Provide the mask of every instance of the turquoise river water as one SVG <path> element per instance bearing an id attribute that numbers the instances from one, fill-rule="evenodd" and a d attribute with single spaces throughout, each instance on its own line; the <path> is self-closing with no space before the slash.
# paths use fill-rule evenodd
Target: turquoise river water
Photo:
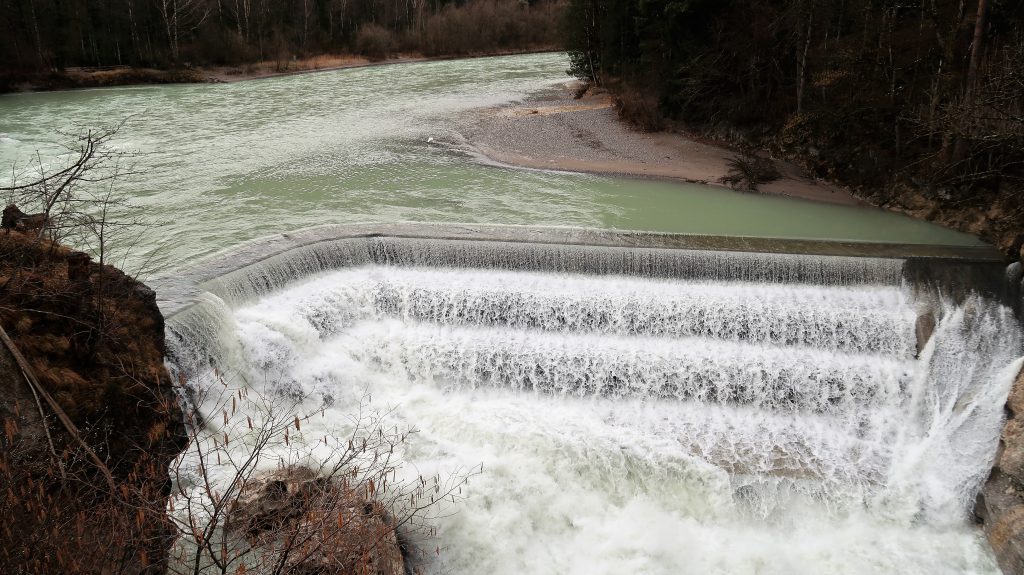
<path id="1" fill-rule="evenodd" d="M 512 169 L 479 163 L 474 155 L 428 143 L 428 138 L 451 140 L 464 117 L 482 107 L 501 105 L 566 80 L 567 59 L 559 54 L 536 55 L 391 65 L 225 84 L 150 86 L 0 96 L 0 181 L 9 180 L 12 165 L 24 166 L 39 150 L 45 163 L 56 162 L 58 130 L 70 131 L 128 120 L 115 141 L 122 150 L 138 153 L 132 161 L 137 174 L 123 185 L 153 227 L 143 236 L 129 262 L 146 265 L 148 275 L 162 275 L 203 256 L 247 240 L 312 225 L 364 221 L 437 221 L 580 226 L 674 232 L 942 244 L 977 244 L 972 237 L 881 210 L 845 207 L 740 193 L 691 184 Z"/>

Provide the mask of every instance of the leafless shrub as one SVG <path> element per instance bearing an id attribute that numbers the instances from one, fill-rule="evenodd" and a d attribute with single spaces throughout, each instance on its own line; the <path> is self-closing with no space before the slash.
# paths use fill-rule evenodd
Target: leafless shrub
<path id="1" fill-rule="evenodd" d="M 134 174 L 134 153 L 120 150 L 112 142 L 126 121 L 110 126 L 86 129 L 78 133 L 60 132 L 63 153 L 45 160 L 39 152 L 25 165 L 12 167 L 13 178 L 10 186 L 0 187 L 8 205 L 16 205 L 26 212 L 38 212 L 46 223 L 38 229 L 38 234 L 58 243 L 69 243 L 92 252 L 103 264 L 108 262 L 108 249 L 113 238 L 122 239 L 126 231 L 138 227 L 141 223 L 131 215 L 130 204 L 115 186 Z"/>
<path id="2" fill-rule="evenodd" d="M 396 533 L 431 536 L 431 521 L 461 499 L 462 487 L 477 470 L 458 470 L 450 476 L 403 478 L 401 451 L 415 429 L 401 429 L 388 423 L 389 412 L 374 410 L 366 396 L 348 419 L 344 437 L 312 436 L 309 421 L 325 416 L 325 405 L 305 411 L 313 396 L 287 396 L 271 390 L 256 392 L 245 386 L 234 386 L 217 373 L 200 386 L 189 387 L 193 407 L 187 412 L 190 446 L 170 468 L 174 485 L 170 510 L 178 535 L 168 572 L 180 574 L 259 572 L 277 574 L 305 572 L 311 563 L 328 564 L 337 572 L 374 573 L 389 552 L 393 558 L 398 545 Z M 266 491 L 269 478 L 278 510 L 266 515 L 266 502 L 252 510 L 253 492 Z"/>
<path id="3" fill-rule="evenodd" d="M 749 150 L 744 151 L 728 160 L 729 170 L 726 176 L 721 177 L 719 181 L 735 189 L 743 189 L 757 192 L 759 185 L 781 179 L 781 174 L 770 159 L 761 157 Z"/>
<path id="4" fill-rule="evenodd" d="M 0 572 L 38 575 L 61 574 L 163 574 L 171 525 L 165 514 L 167 478 L 166 453 L 174 451 L 174 441 L 167 441 L 167 427 L 158 423 L 148 430 L 149 444 L 127 449 L 111 449 L 109 431 L 99 424 L 73 431 L 74 439 L 62 429 L 52 411 L 35 405 L 25 389 L 11 389 L 0 404 L 0 417 L 4 432 L 0 439 L 0 518 Z M 52 444 L 56 444 L 56 455 L 49 457 L 39 429 L 54 429 Z M 93 465 L 96 455 L 85 441 L 102 451 L 106 464 Z M 114 468 L 114 472 L 97 473 L 97 466 Z M 174 406 L 164 406 L 162 413 L 176 413 Z"/>
<path id="5" fill-rule="evenodd" d="M 6 396 L 0 404 L 0 416 L 6 432 L 0 443 L 0 502 L 0 516 L 5 518 L 0 555 L 0 573 L 162 573 L 169 525 L 165 513 L 168 460 L 178 448 L 172 427 L 179 417 L 176 404 L 167 401 L 169 382 L 162 361 L 162 323 L 153 318 L 151 292 L 109 266 L 111 244 L 129 245 L 136 223 L 117 184 L 130 174 L 129 155 L 117 149 L 112 142 L 120 125 L 68 135 L 61 156 L 45 159 L 39 153 L 28 165 L 15 166 L 12 184 L 0 190 L 9 202 L 39 213 L 47 225 L 0 235 L 0 320 L 12 327 L 11 336 L 26 357 L 25 379 L 31 383 L 35 376 L 54 397 L 30 412 L 24 398 Z M 39 429 L 47 431 L 50 457 L 40 457 Z M 98 262 L 57 242 L 72 243 L 93 253 Z"/>
<path id="6" fill-rule="evenodd" d="M 394 33 L 378 24 L 364 24 L 360 29 L 356 37 L 356 47 L 358 52 L 369 59 L 374 61 L 387 59 L 393 52 L 395 45 Z"/>
<path id="7" fill-rule="evenodd" d="M 404 42 L 409 48 L 421 50 L 425 55 L 465 55 L 517 50 L 529 48 L 551 48 L 560 44 L 559 24 L 565 3 L 555 1 L 543 2 L 521 2 L 486 0 L 469 0 L 461 3 L 448 3 L 435 13 L 425 17 L 405 35 Z"/>
<path id="8" fill-rule="evenodd" d="M 656 132 L 665 129 L 665 120 L 660 110 L 657 96 L 649 92 L 624 85 L 616 94 L 614 101 L 617 109 L 619 118 L 628 122 L 645 132 Z"/>

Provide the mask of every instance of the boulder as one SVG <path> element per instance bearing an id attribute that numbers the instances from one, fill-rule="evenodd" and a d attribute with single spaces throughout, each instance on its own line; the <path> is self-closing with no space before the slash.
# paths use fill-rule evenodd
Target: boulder
<path id="1" fill-rule="evenodd" d="M 976 515 L 984 525 L 984 529 L 1000 567 L 1007 575 L 1024 573 L 1024 371 L 1017 378 L 1007 401 L 1008 418 L 1003 431 L 995 464 L 989 477 L 978 496 Z"/>
<path id="2" fill-rule="evenodd" d="M 14 204 L 8 204 L 2 212 L 2 218 L 0 218 L 0 228 L 10 230 L 15 228 L 19 219 L 26 215 Z"/>
<path id="3" fill-rule="evenodd" d="M 1018 484 L 1024 484 L 1024 417 L 1018 417 L 1008 420 L 1003 429 L 1001 454 L 997 462 L 1000 469 L 1012 479 L 1016 480 Z"/>
<path id="4" fill-rule="evenodd" d="M 230 510 L 227 525 L 228 532 L 242 536 L 254 549 L 271 552 L 281 547 L 291 534 L 299 535 L 294 539 L 302 542 L 285 560 L 285 572 L 307 575 L 346 573 L 373 575 L 404 575 L 405 567 L 393 520 L 381 504 L 366 495 L 363 490 L 351 488 L 334 480 L 325 479 L 307 467 L 289 467 L 259 476 L 249 481 Z"/>
<path id="5" fill-rule="evenodd" d="M 14 204 L 9 204 L 5 208 L 0 219 L 0 228 L 25 232 L 30 231 L 37 231 L 49 226 L 50 222 L 45 213 L 27 214 L 23 212 Z"/>
<path id="6" fill-rule="evenodd" d="M 919 314 L 915 323 L 916 345 L 917 354 L 920 354 L 935 330 L 936 324 L 936 319 L 934 313 L 927 311 Z"/>

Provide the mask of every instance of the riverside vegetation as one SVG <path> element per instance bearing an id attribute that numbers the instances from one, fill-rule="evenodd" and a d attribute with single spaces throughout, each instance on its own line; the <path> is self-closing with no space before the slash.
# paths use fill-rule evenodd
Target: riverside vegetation
<path id="1" fill-rule="evenodd" d="M 572 0 L 567 13 L 566 37 L 574 75 L 613 91 L 622 116 L 649 131 L 679 126 L 734 144 L 764 148 L 775 155 L 799 162 L 811 175 L 845 184 L 870 203 L 904 212 L 984 237 L 1017 260 L 1024 235 L 1024 4 L 1018 0 L 863 1 L 769 0 L 742 2 L 659 0 L 639 3 L 599 0 Z"/>
<path id="2" fill-rule="evenodd" d="M 369 0 L 308 0 L 281 2 L 268 0 L 117 0 L 109 2 L 34 0 L 0 0 L 0 45 L 0 92 L 24 86 L 48 89 L 124 84 L 204 81 L 203 68 L 220 67 L 227 77 L 266 72 L 277 73 L 320 68 L 320 56 L 327 54 L 359 55 L 373 61 L 400 55 L 435 57 L 511 53 L 555 48 L 560 44 L 559 29 L 564 0 L 423 0 L 408 2 Z"/>
<path id="3" fill-rule="evenodd" d="M 0 570 L 6 573 L 161 573 L 166 567 L 166 549 L 174 533 L 165 511 L 171 481 L 166 469 L 185 443 L 182 412 L 164 364 L 164 323 L 153 291 L 111 265 L 111 248 L 135 223 L 106 217 L 122 200 L 114 194 L 114 181 L 130 172 L 126 155 L 108 147 L 116 127 L 68 137 L 66 163 L 33 166 L 26 181 L 3 189 L 6 205 L 0 237 L 0 374 L 0 417 L 5 431 L 0 441 L 0 511 L 5 518 L 0 535 Z M 75 242 L 96 256 L 68 249 L 58 241 Z M 37 213 L 25 215 L 14 203 Z"/>
<path id="4" fill-rule="evenodd" d="M 90 573 L 163 572 L 172 527 L 164 514 L 171 482 L 166 469 L 184 443 L 180 409 L 163 363 L 164 344 L 163 323 L 152 291 L 110 266 L 91 262 L 88 256 L 21 231 L 0 232 L 0 322 L 9 333 L 9 347 L 2 347 L 0 415 L 5 431 L 0 443 L 0 513 L 5 518 L 0 533 L 0 570 L 6 573 Z M 24 365 L 15 359 L 15 352 L 23 355 Z"/>

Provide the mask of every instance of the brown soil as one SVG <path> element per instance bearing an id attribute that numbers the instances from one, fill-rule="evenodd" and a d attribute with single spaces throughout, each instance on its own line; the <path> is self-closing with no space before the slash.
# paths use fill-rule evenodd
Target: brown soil
<path id="1" fill-rule="evenodd" d="M 52 573 L 159 572 L 166 556 L 171 531 L 166 514 L 170 461 L 182 450 L 184 437 L 179 406 L 164 364 L 164 324 L 151 290 L 111 266 L 100 266 L 85 255 L 27 234 L 0 230 L 0 324 L 15 344 L 4 353 L 24 355 L 28 371 L 54 403 L 36 401 L 21 369 L 0 372 L 0 417 L 5 433 L 0 438 L 0 516 L 5 518 L 0 533 L 0 573 Z M 66 416 L 70 426 L 58 420 L 58 415 Z"/>

